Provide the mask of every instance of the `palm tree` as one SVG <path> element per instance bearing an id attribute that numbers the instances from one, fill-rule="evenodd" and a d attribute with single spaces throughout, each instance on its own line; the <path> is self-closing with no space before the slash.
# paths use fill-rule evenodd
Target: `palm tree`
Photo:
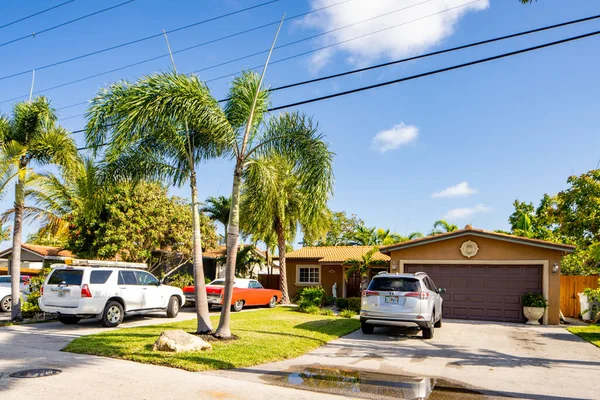
<path id="1" fill-rule="evenodd" d="M 388 267 L 388 261 L 382 260 L 373 257 L 378 251 L 378 247 L 374 247 L 359 258 L 350 258 L 344 261 L 343 266 L 347 266 L 349 267 L 346 271 L 345 277 L 347 282 L 355 272 L 359 272 L 362 279 L 361 284 L 360 290 L 362 293 L 363 287 L 363 283 L 369 276 L 370 269 L 376 267 Z"/>
<path id="2" fill-rule="evenodd" d="M 430 235 L 437 235 L 443 233 L 452 232 L 458 230 L 458 226 L 457 225 L 448 223 L 446 220 L 442 219 L 435 222 L 433 226 L 433 230 L 431 231 Z"/>
<path id="3" fill-rule="evenodd" d="M 66 130 L 56 124 L 57 116 L 48 99 L 44 97 L 38 97 L 31 101 L 18 103 L 14 106 L 12 120 L 5 116 L 0 117 L 0 164 L 4 174 L 8 170 L 8 175 L 17 180 L 15 190 L 12 259 L 11 265 L 12 285 L 12 303 L 11 320 L 16 321 L 22 320 L 19 290 L 21 255 L 21 247 L 26 183 L 33 173 L 31 165 L 41 166 L 51 164 L 56 164 L 68 169 L 73 165 L 78 156 L 75 143 Z"/>
<path id="4" fill-rule="evenodd" d="M 236 277 L 241 278 L 253 278 L 252 273 L 252 269 L 255 265 L 259 265 L 264 261 L 256 255 L 256 247 L 253 245 L 244 245 L 239 247 L 236 259 Z M 226 262 L 226 255 L 217 258 L 216 261 L 220 263 Z"/>
<path id="5" fill-rule="evenodd" d="M 424 235 L 420 232 L 412 232 L 407 236 L 408 240 L 413 240 L 424 237 Z"/>
<path id="6" fill-rule="evenodd" d="M 352 245 L 364 246 L 375 245 L 377 241 L 377 234 L 375 226 L 370 228 L 363 225 L 358 225 L 352 235 L 351 242 Z"/>
<path id="7" fill-rule="evenodd" d="M 248 167 L 242 197 L 242 208 L 245 212 L 245 221 L 250 232 L 256 232 L 263 238 L 272 232 L 276 234 L 280 266 L 280 287 L 283 303 L 289 302 L 286 272 L 286 246 L 288 241 L 295 238 L 298 226 L 305 232 L 309 232 L 318 225 L 327 208 L 326 204 L 331 192 L 333 180 L 331 152 L 329 157 L 322 157 L 320 165 L 305 159 L 289 159 L 274 152 L 266 156 L 254 159 Z M 328 152 L 326 145 L 322 151 Z M 293 125 L 288 129 L 296 129 Z"/>
<path id="8" fill-rule="evenodd" d="M 89 119 L 86 132 L 86 139 L 89 146 L 99 147 L 105 143 L 109 143 L 105 153 L 106 165 L 106 176 L 118 180 L 129 179 L 135 182 L 143 179 L 162 180 L 181 187 L 186 181 L 190 186 L 192 205 L 194 274 L 198 333 L 212 332 L 212 326 L 209 315 L 202 258 L 197 182 L 198 178 L 197 165 L 206 159 L 220 156 L 226 147 L 230 146 L 232 135 L 231 125 L 206 85 L 195 76 L 174 73 L 155 74 L 141 78 L 135 83 L 120 82 L 100 91 L 93 100 L 87 114 Z"/>
<path id="9" fill-rule="evenodd" d="M 200 211 L 206 213 L 211 220 L 220 222 L 224 228 L 224 241 L 226 244 L 227 232 L 227 223 L 228 223 L 231 206 L 231 198 L 223 196 L 213 197 L 212 196 L 207 198 L 206 203 L 207 205 L 203 207 Z"/>
<path id="10" fill-rule="evenodd" d="M 10 239 L 10 230 L 8 227 L 4 228 L 5 227 L 0 226 L 0 242 L 5 241 Z"/>

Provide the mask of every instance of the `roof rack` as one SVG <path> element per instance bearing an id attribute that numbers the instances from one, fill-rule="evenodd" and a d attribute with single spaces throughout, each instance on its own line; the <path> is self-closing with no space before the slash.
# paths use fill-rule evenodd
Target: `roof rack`
<path id="1" fill-rule="evenodd" d="M 420 272 L 416 272 L 414 273 L 415 277 L 417 275 L 427 275 L 427 274 L 426 272 L 418 271 Z"/>
<path id="2" fill-rule="evenodd" d="M 145 263 L 141 263 L 125 262 L 105 260 L 97 260 L 75 259 L 65 259 L 63 263 L 59 263 L 51 264 L 52 269 L 58 266 L 65 266 L 63 265 L 71 266 L 94 267 L 117 268 L 126 268 L 143 269 L 147 269 L 148 265 Z"/>

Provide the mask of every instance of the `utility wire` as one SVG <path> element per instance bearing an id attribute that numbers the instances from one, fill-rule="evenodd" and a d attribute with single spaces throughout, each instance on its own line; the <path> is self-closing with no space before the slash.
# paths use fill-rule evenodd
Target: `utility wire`
<path id="1" fill-rule="evenodd" d="M 49 68 L 92 56 L 145 41 L 158 37 L 162 37 L 163 33 L 162 32 L 134 40 L 99 50 L 77 56 L 56 62 L 33 68 L 37 71 Z M 281 0 L 272 0 L 232 12 L 214 17 L 181 27 L 166 31 L 167 34 L 180 31 L 186 29 L 203 24 L 227 17 L 253 9 L 271 4 Z M 0 77 L 0 80 L 10 79 L 11 78 L 30 73 L 31 69 Z"/>
<path id="2" fill-rule="evenodd" d="M 57 85 L 36 91 L 32 94 L 37 94 L 75 84 L 84 81 L 108 74 L 136 66 L 163 58 L 169 57 L 170 53 L 166 53 L 143 60 L 130 64 L 94 74 L 82 78 Z M 173 54 L 177 54 L 237 36 L 261 29 L 267 27 L 280 24 L 280 19 L 272 22 L 224 36 L 171 52 Z M 349 2 L 354 0 L 345 0 L 343 1 L 292 16 L 286 19 L 285 23 L 290 20 L 300 18 L 313 13 Z M 1 101 L 0 104 L 28 97 L 27 95 L 23 95 Z M 162 36 L 163 34 L 158 35 Z"/>
<path id="3" fill-rule="evenodd" d="M 73 2 L 76 0 L 70 0 L 54 6 L 46 9 L 16 20 L 5 24 L 0 26 L 0 29 L 10 26 L 39 15 L 60 7 Z"/>
<path id="4" fill-rule="evenodd" d="M 584 34 L 570 37 L 556 41 L 550 42 L 535 46 L 529 47 L 514 51 L 465 63 L 457 64 L 452 66 L 430 71 L 423 73 L 388 81 L 372 85 L 365 86 L 350 90 L 288 104 L 281 106 L 273 107 L 267 110 L 270 112 L 306 104 L 322 101 L 333 98 L 382 87 L 390 85 L 451 71 L 489 62 L 554 46 L 586 38 L 595 36 L 600 34 L 600 30 Z M 98 145 L 79 148 L 78 150 L 85 150 L 105 146 L 109 143 L 105 143 Z M 85 129 L 81 129 L 72 132 L 73 134 L 85 132 Z"/>
<path id="5" fill-rule="evenodd" d="M 32 32 L 32 33 L 0 44 L 0 47 L 20 41 L 31 37 L 34 38 L 38 35 L 45 33 L 73 23 L 90 17 L 94 16 L 125 5 L 131 3 L 136 0 L 129 0 L 127 1 L 95 12 L 94 12 L 65 22 L 36 32 Z M 27 71 L 28 74 L 30 71 Z"/>

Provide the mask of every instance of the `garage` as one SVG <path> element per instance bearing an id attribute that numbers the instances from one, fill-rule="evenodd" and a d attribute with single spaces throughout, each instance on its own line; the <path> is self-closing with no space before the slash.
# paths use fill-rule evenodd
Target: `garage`
<path id="1" fill-rule="evenodd" d="M 468 225 L 464 229 L 387 246 L 380 248 L 380 252 L 390 256 L 390 272 L 407 273 L 426 272 L 434 281 L 437 286 L 445 288 L 443 313 L 445 318 L 491 321 L 512 322 L 520 323 L 525 321 L 522 311 L 521 298 L 526 293 L 541 293 L 549 303 L 543 318 L 543 324 L 560 324 L 560 263 L 563 256 L 574 251 L 573 246 L 476 229 Z"/>

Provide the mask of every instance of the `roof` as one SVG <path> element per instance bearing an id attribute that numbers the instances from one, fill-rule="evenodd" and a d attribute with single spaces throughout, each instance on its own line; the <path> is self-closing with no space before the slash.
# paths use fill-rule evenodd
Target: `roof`
<path id="1" fill-rule="evenodd" d="M 59 247 L 35 245 L 27 243 L 22 243 L 22 249 L 27 250 L 40 256 L 45 258 L 56 257 L 74 257 L 74 254 L 70 251 Z M 12 252 L 12 247 L 0 252 L 0 257 L 6 256 Z"/>
<path id="2" fill-rule="evenodd" d="M 226 254 L 226 246 L 219 246 L 219 247 L 215 249 L 211 249 L 204 251 L 203 252 L 203 258 L 214 259 L 225 256 Z M 260 250 L 256 248 L 255 247 L 255 251 L 261 258 L 266 258 L 266 257 L 265 253 Z M 242 244 L 241 243 L 240 248 L 242 248 L 246 245 Z"/>
<path id="3" fill-rule="evenodd" d="M 385 254 L 389 254 L 391 251 L 400 250 L 406 248 L 423 245 L 449 239 L 471 235 L 510 242 L 537 247 L 547 248 L 548 249 L 570 253 L 575 251 L 575 246 L 563 244 L 542 240 L 523 237 L 496 232 L 477 229 L 468 226 L 464 229 L 421 238 L 386 246 L 380 248 L 380 251 Z"/>
<path id="4" fill-rule="evenodd" d="M 361 257 L 373 248 L 373 246 L 321 246 L 317 247 L 304 247 L 286 254 L 286 259 L 311 259 L 319 262 L 320 263 L 342 263 L 347 260 L 352 258 L 356 259 Z M 389 261 L 390 257 L 378 251 L 374 254 L 373 259 L 385 261 Z"/>

